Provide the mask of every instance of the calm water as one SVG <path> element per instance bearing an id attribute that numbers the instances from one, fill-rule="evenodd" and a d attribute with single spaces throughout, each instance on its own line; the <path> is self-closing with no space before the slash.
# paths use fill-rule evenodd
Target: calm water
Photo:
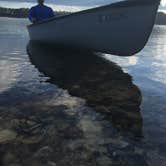
<path id="1" fill-rule="evenodd" d="M 109 55 L 103 55 L 111 62 L 109 63 L 88 53 L 66 53 L 54 50 L 48 50 L 39 46 L 29 45 L 30 51 L 30 56 L 26 52 L 26 47 L 28 43 L 28 35 L 25 27 L 29 22 L 24 19 L 16 19 L 0 18 L 0 126 L 0 165 L 32 165 L 36 166 L 41 165 L 56 166 L 89 166 L 93 165 L 106 166 L 112 165 L 135 166 L 165 166 L 166 164 L 166 101 L 166 26 L 156 26 L 146 47 L 138 54 L 128 58 Z M 106 112 L 110 110 L 115 110 L 113 115 Z M 124 112 L 129 112 L 129 117 Z M 59 56 L 52 56 L 53 53 Z M 120 93 L 120 97 L 115 95 Z M 105 109 L 104 113 L 100 112 Z M 115 114 L 118 110 L 119 114 Z M 113 64 L 114 61 L 117 65 Z"/>

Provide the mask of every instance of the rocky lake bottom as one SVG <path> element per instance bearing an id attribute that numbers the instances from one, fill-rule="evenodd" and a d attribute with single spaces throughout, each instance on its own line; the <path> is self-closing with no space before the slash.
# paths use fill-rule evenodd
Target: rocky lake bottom
<path id="1" fill-rule="evenodd" d="M 115 57 L 111 55 L 104 55 L 75 50 L 69 50 L 47 46 L 37 43 L 29 42 L 26 27 L 28 21 L 24 19 L 18 19 L 0 18 L 1 27 L 0 28 L 0 113 L 0 165 L 9 166 L 114 166 L 166 166 L 166 123 L 165 119 L 166 113 L 164 112 L 166 108 L 165 101 L 166 84 L 165 71 L 166 62 L 164 48 L 166 48 L 164 41 L 166 41 L 166 27 L 155 27 L 154 31 L 146 48 L 137 55 L 128 58 L 122 57 Z"/>

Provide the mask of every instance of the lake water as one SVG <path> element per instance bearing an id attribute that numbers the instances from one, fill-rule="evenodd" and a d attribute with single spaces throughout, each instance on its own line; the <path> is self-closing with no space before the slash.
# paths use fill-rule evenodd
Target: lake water
<path id="1" fill-rule="evenodd" d="M 32 55 L 28 55 L 26 51 L 29 39 L 26 26 L 29 22 L 25 19 L 20 19 L 0 18 L 0 124 L 0 165 L 27 165 L 36 166 L 41 165 L 56 166 L 89 166 L 93 165 L 106 166 L 112 165 L 133 166 L 166 166 L 166 56 L 166 26 L 155 26 L 152 34 L 145 48 L 139 53 L 131 57 L 118 57 L 111 55 L 103 55 L 109 62 L 100 60 L 95 57 L 91 58 L 87 56 L 89 70 L 84 73 L 85 67 L 77 62 L 77 56 L 71 56 L 72 60 L 70 60 L 70 55 L 60 54 L 58 51 L 59 58 L 53 56 L 43 48 L 31 47 Z M 125 96 L 129 100 L 122 92 L 118 91 L 123 97 L 119 99 L 109 98 L 110 88 L 107 82 L 112 85 L 116 84 L 115 89 L 121 88 L 124 92 L 134 93 L 135 100 L 129 96 L 134 103 L 124 103 L 120 106 L 123 111 L 128 108 L 132 109 L 132 113 L 130 119 L 126 120 L 119 114 L 115 116 L 107 114 L 100 111 L 99 106 L 107 110 L 119 107 L 108 101 L 124 101 Z M 80 70 L 76 72 L 74 67 L 70 67 L 70 63 Z M 86 64 L 86 58 L 80 60 Z M 116 83 L 110 80 L 116 78 Z M 94 62 L 93 68 L 89 67 Z M 102 91 L 96 91 L 98 87 Z M 117 72 L 121 77 L 116 76 Z M 94 83 L 98 83 L 97 88 Z M 87 53 L 80 53 L 80 59 L 82 54 Z M 43 54 L 49 55 L 48 57 Z M 141 106 L 139 106 L 141 100 Z"/>

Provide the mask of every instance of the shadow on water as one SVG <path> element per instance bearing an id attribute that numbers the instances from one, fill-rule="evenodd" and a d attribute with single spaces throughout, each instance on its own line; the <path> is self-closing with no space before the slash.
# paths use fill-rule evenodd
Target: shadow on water
<path id="1" fill-rule="evenodd" d="M 77 50 L 69 50 L 64 48 L 44 45 L 40 43 L 30 42 L 27 47 L 27 51 L 31 62 L 40 72 L 49 77 L 48 82 L 55 84 L 64 89 L 67 89 L 71 95 L 83 98 L 86 100 L 87 104 L 93 108 L 98 112 L 103 112 L 106 119 L 108 119 L 112 122 L 113 126 L 120 130 L 124 132 L 128 131 L 132 133 L 137 136 L 142 136 L 142 117 L 140 111 L 140 106 L 142 98 L 141 93 L 137 86 L 132 83 L 132 77 L 128 74 L 123 72 L 121 68 L 112 62 L 108 61 L 102 57 L 98 56 L 91 52 L 85 52 Z"/>

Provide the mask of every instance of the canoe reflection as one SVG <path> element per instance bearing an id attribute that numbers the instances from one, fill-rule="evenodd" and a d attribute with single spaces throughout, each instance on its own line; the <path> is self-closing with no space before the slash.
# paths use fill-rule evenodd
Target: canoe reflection
<path id="1" fill-rule="evenodd" d="M 108 61 L 103 58 L 96 55 L 91 52 L 85 52 L 77 50 L 71 50 L 64 48 L 60 47 L 50 46 L 44 45 L 40 43 L 30 42 L 27 47 L 27 49 L 31 63 L 37 67 L 39 71 L 43 73 L 50 78 L 48 81 L 68 90 L 70 94 L 79 97 L 86 99 L 88 105 L 92 107 L 99 112 L 104 112 L 106 116 L 105 117 L 110 119 L 113 125 L 117 128 L 122 131 L 128 131 L 133 133 L 138 136 L 142 136 L 142 117 L 140 111 L 141 98 L 141 93 L 137 86 L 133 85 L 131 76 L 123 72 L 122 69 L 112 62 Z"/>

